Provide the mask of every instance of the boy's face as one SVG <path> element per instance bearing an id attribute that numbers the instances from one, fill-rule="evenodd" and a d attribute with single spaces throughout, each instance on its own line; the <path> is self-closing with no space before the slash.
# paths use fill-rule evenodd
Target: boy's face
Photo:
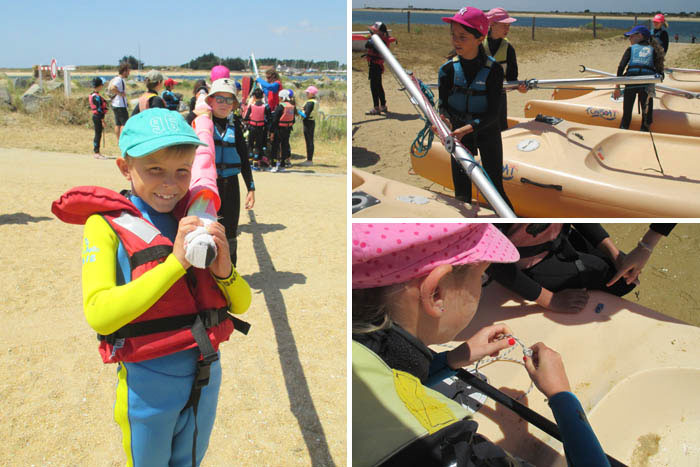
<path id="1" fill-rule="evenodd" d="M 452 44 L 458 55 L 467 58 L 471 58 L 470 56 L 478 51 L 478 47 L 484 38 L 477 38 L 462 27 L 451 24 L 451 36 Z"/>
<path id="2" fill-rule="evenodd" d="M 121 158 L 117 159 L 117 163 L 122 173 L 132 184 L 132 191 L 156 211 L 163 213 L 171 212 L 188 191 L 191 178 L 191 172 L 195 151 L 194 145 L 191 151 L 180 152 L 175 154 L 169 152 L 170 148 L 164 148 L 147 156 L 139 158 L 131 158 L 127 161 Z"/>

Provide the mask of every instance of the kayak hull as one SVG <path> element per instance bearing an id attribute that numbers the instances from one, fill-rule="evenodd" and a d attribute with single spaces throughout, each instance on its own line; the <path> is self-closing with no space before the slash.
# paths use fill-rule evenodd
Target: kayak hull
<path id="1" fill-rule="evenodd" d="M 515 336 L 528 346 L 541 341 L 561 354 L 572 389 L 579 399 L 605 451 L 626 465 L 636 465 L 632 460 L 640 439 L 651 433 L 660 433 L 669 447 L 683 443 L 696 454 L 700 448 L 700 437 L 687 433 L 688 428 L 700 426 L 700 394 L 697 389 L 700 378 L 700 348 L 695 344 L 700 337 L 700 328 L 686 324 L 624 299 L 600 291 L 592 291 L 587 306 L 578 314 L 558 314 L 545 311 L 534 303 L 521 300 L 498 284 L 493 283 L 484 288 L 478 311 L 473 320 L 448 347 L 453 347 L 485 326 L 498 322 L 507 324 Z M 508 451 L 537 465 L 566 466 L 561 443 L 518 417 L 510 411 L 489 400 L 473 417 L 479 424 L 479 432 Z M 529 388 L 530 380 L 524 368 L 509 362 L 497 362 L 478 369 L 488 377 L 491 385 L 514 397 L 522 395 Z M 554 420 L 544 395 L 534 388 L 520 402 L 549 419 Z M 652 462 L 648 465 L 690 465 L 676 462 L 661 463 Z M 510 356 L 516 359 L 523 358 L 518 346 Z M 682 448 L 675 454 L 682 458 Z"/>
<path id="2" fill-rule="evenodd" d="M 353 217 L 366 218 L 408 218 L 435 217 L 456 218 L 489 217 L 496 217 L 495 213 L 489 209 L 460 202 L 449 196 L 425 190 L 381 177 L 360 170 L 352 169 L 352 201 Z"/>
<path id="3" fill-rule="evenodd" d="M 598 127 L 563 121 L 555 125 L 523 119 L 518 124 L 502 133 L 504 153 L 503 162 L 503 182 L 506 193 L 513 204 L 516 214 L 521 217 L 700 217 L 700 164 L 696 164 L 693 156 L 700 146 L 700 138 L 669 135 L 654 135 L 654 141 L 664 173 L 661 173 L 652 142 L 648 133 Z M 414 172 L 453 191 L 450 156 L 439 142 L 434 143 L 424 158 L 410 157 Z"/>
<path id="4" fill-rule="evenodd" d="M 619 128 L 623 113 L 622 98 L 613 99 L 610 91 L 578 88 L 577 89 L 555 90 L 552 100 L 530 100 L 525 104 L 524 115 L 528 118 L 533 118 L 540 114 L 552 116 L 575 122 L 614 128 Z M 700 136 L 700 100 L 696 99 L 691 100 L 667 94 L 658 93 L 659 98 L 654 100 L 653 121 L 651 128 L 652 132 L 692 136 Z M 636 104 L 632 114 L 630 129 L 638 131 L 641 127 L 641 117 Z"/>

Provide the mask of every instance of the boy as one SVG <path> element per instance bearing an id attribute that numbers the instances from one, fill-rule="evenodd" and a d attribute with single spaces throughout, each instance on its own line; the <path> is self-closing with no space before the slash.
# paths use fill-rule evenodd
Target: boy
<path id="1" fill-rule="evenodd" d="M 284 90 L 279 93 L 280 103 L 272 112 L 271 122 L 272 140 L 272 159 L 277 158 L 277 162 L 270 172 L 283 172 L 287 161 L 291 160 L 291 151 L 289 142 L 296 111 L 295 107 L 291 102 L 290 90 Z M 292 166 L 290 162 L 288 166 Z"/>
<path id="2" fill-rule="evenodd" d="M 264 156 L 263 149 L 265 142 L 265 129 L 267 108 L 263 101 L 263 92 L 260 88 L 256 88 L 253 92 L 253 96 L 255 100 L 246 110 L 244 121 L 249 125 L 249 135 L 248 146 L 251 150 L 255 150 L 254 159 L 254 167 L 260 168 L 270 164 Z"/>
<path id="3" fill-rule="evenodd" d="M 180 101 L 180 97 L 176 94 L 172 92 L 174 86 L 179 83 L 171 78 L 169 78 L 164 81 L 163 85 L 167 89 L 162 93 L 161 97 L 164 102 L 167 109 L 173 111 L 177 111 L 179 106 Z"/>
<path id="4" fill-rule="evenodd" d="M 99 77 L 95 77 L 92 81 L 94 90 L 89 97 L 89 102 L 92 113 L 92 118 L 95 132 L 93 142 L 94 158 L 99 159 L 106 159 L 100 152 L 100 142 L 102 138 L 102 133 L 104 126 L 104 120 L 107 107 L 106 102 L 99 93 L 103 86 L 103 80 Z"/>
<path id="5" fill-rule="evenodd" d="M 98 332 L 100 354 L 104 362 L 119 364 L 115 419 L 121 428 L 128 465 L 199 465 L 206 451 L 214 421 L 221 377 L 218 346 L 229 338 L 235 321 L 238 328 L 246 331 L 244 324 L 228 314 L 246 312 L 251 300 L 250 288 L 231 265 L 223 226 L 214 222 L 207 227 L 221 253 L 207 270 L 191 268 L 185 256 L 185 236 L 201 222 L 194 216 L 178 218 L 187 200 L 195 147 L 203 144 L 179 114 L 163 109 L 148 109 L 130 119 L 125 126 L 119 144 L 122 157 L 116 161 L 120 171 L 131 184 L 131 191 L 121 195 L 101 187 L 79 187 L 71 189 L 52 205 L 52 211 L 64 222 L 85 224 L 82 278 L 85 315 L 89 324 Z"/>

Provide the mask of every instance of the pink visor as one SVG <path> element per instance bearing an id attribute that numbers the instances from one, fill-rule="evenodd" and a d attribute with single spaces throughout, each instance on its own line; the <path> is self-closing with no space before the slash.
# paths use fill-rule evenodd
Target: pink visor
<path id="1" fill-rule="evenodd" d="M 518 20 L 509 16 L 508 12 L 504 9 L 499 7 L 500 8 L 494 8 L 489 11 L 485 14 L 490 23 L 512 23 Z"/>
<path id="2" fill-rule="evenodd" d="M 370 288 L 406 282 L 414 278 L 425 276 L 432 270 L 442 264 L 460 265 L 484 262 L 509 263 L 519 260 L 519 254 L 511 242 L 493 225 L 486 223 L 416 223 L 412 224 L 382 223 L 367 224 L 355 222 L 352 226 L 352 289 Z"/>
<path id="3" fill-rule="evenodd" d="M 484 37 L 488 33 L 489 21 L 484 14 L 482 10 L 472 7 L 464 7 L 457 12 L 453 17 L 443 17 L 441 21 L 449 23 L 457 23 L 476 30 Z"/>

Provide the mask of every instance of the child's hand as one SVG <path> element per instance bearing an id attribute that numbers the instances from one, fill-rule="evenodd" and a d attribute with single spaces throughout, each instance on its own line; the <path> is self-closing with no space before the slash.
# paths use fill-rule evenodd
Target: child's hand
<path id="1" fill-rule="evenodd" d="M 456 139 L 461 140 L 462 137 L 473 132 L 474 130 L 471 124 L 469 124 L 455 130 L 451 133 Z"/>
<path id="2" fill-rule="evenodd" d="M 565 289 L 554 294 L 548 308 L 552 311 L 562 313 L 579 313 L 586 305 L 589 298 L 589 294 L 587 290 L 583 289 Z"/>
<path id="3" fill-rule="evenodd" d="M 255 203 L 255 191 L 248 191 L 245 202 L 245 209 L 249 209 L 248 210 L 253 208 Z"/>
<path id="4" fill-rule="evenodd" d="M 532 380 L 539 390 L 548 398 L 565 391 L 570 391 L 570 385 L 565 370 L 561 355 L 541 342 L 539 342 L 531 347 L 533 354 L 531 358 L 524 357 L 525 366 Z"/>
<path id="5" fill-rule="evenodd" d="M 179 223 L 177 232 L 173 246 L 173 253 L 185 270 L 187 269 L 192 265 L 187 260 L 185 254 L 185 236 L 197 228 L 198 226 L 203 224 L 198 216 L 188 216 L 182 218 Z"/>
<path id="6" fill-rule="evenodd" d="M 495 356 L 502 350 L 514 345 L 515 341 L 510 339 L 498 339 L 498 337 L 507 334 L 513 334 L 507 324 L 499 323 L 481 329 L 464 343 L 448 353 L 447 360 L 449 368 L 455 369 L 469 365 L 489 355 Z"/>
<path id="7" fill-rule="evenodd" d="M 618 87 L 616 87 L 613 92 L 613 98 L 617 100 L 620 96 L 621 95 L 620 88 Z"/>
<path id="8" fill-rule="evenodd" d="M 521 83 L 518 87 L 518 91 L 521 93 L 525 93 L 528 91 L 528 87 L 527 84 L 523 83 Z"/>
<path id="9" fill-rule="evenodd" d="M 223 225 L 217 222 L 212 222 L 207 228 L 208 232 L 212 235 L 218 251 L 215 259 L 209 267 L 209 270 L 216 276 L 220 278 L 228 278 L 232 270 L 232 266 L 230 254 L 229 244 L 225 234 L 225 229 Z"/>

